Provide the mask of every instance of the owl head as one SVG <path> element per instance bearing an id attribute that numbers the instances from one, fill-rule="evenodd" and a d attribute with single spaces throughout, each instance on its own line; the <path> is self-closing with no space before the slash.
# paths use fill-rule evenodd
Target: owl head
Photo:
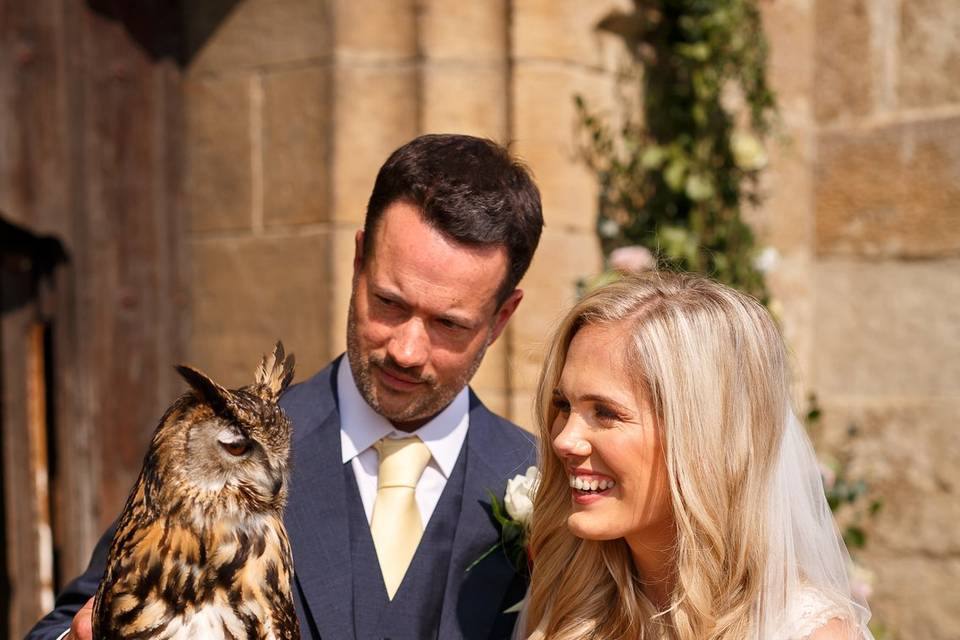
<path id="1" fill-rule="evenodd" d="M 209 517 L 212 511 L 226 517 L 231 511 L 251 514 L 268 512 L 279 513 L 286 499 L 291 429 L 290 422 L 276 402 L 294 374 L 294 355 L 285 356 L 282 343 L 278 342 L 273 353 L 264 357 L 257 368 L 253 384 L 238 389 L 228 390 L 197 369 L 182 365 L 175 368 L 192 388 L 167 413 L 157 430 L 145 468 L 148 492 L 156 492 L 156 504 L 179 505 L 182 509 Z"/>

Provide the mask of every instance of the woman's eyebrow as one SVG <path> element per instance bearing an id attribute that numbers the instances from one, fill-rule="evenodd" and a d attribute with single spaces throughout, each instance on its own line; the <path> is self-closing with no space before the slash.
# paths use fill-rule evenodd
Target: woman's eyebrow
<path id="1" fill-rule="evenodd" d="M 609 396 L 598 393 L 588 393 L 581 395 L 574 394 L 574 400 L 580 402 L 586 401 L 589 402 L 596 402 L 608 404 L 624 409 L 626 409 L 623 403 Z M 553 397 L 566 399 L 567 395 L 558 387 L 553 390 Z"/>

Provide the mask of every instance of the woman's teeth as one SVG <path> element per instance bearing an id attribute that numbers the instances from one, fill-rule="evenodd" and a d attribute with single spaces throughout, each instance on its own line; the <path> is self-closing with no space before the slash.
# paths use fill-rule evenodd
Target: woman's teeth
<path id="1" fill-rule="evenodd" d="M 570 475 L 569 478 L 569 486 L 579 491 L 587 492 L 592 490 L 593 492 L 606 490 L 615 486 L 615 481 L 611 479 L 587 479 L 583 477 Z"/>

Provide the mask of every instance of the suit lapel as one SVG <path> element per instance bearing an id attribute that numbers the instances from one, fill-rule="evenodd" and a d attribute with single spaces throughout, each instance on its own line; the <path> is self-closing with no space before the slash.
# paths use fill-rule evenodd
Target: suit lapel
<path id="1" fill-rule="evenodd" d="M 302 592 L 315 626 L 323 638 L 353 638 L 352 574 L 345 478 L 342 469 L 339 415 L 333 390 L 335 384 L 337 362 L 316 377 L 292 390 L 286 408 L 294 424 L 293 465 L 291 489 L 285 519 L 295 560 L 295 579 Z"/>
<path id="2" fill-rule="evenodd" d="M 496 466 L 497 450 L 494 431 L 487 422 L 493 418 L 486 409 L 472 397 L 470 425 L 465 445 L 467 457 L 461 510 L 453 544 L 440 624 L 439 638 L 488 639 L 493 624 L 503 609 L 514 603 L 503 603 L 503 598 L 516 574 L 503 554 L 495 552 L 467 571 L 468 567 L 500 540 L 500 531 L 490 515 L 490 491 L 502 499 L 506 478 L 505 472 Z"/>

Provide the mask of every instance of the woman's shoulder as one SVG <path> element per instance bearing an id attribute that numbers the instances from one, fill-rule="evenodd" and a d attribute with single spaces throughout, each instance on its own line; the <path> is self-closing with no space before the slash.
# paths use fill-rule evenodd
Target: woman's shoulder
<path id="1" fill-rule="evenodd" d="M 858 640 L 857 632 L 850 626 L 851 610 L 839 600 L 816 588 L 807 586 L 800 589 L 792 600 L 776 640 Z"/>

